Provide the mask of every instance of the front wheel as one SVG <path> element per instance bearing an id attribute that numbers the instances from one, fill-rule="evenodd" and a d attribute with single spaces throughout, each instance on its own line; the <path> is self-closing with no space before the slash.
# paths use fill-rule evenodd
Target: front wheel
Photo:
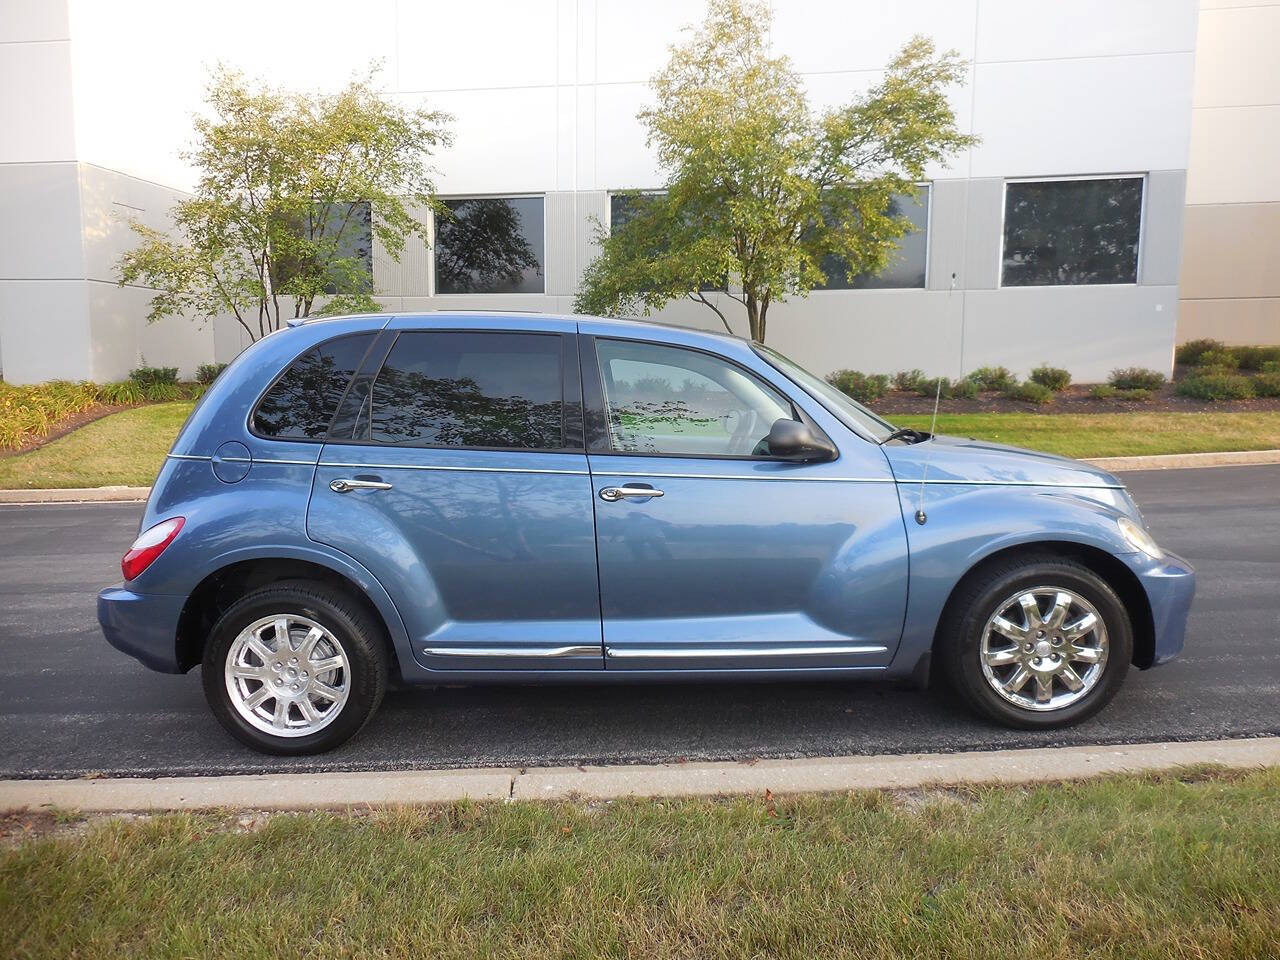
<path id="1" fill-rule="evenodd" d="M 345 594 L 319 583 L 289 581 L 269 585 L 247 594 L 229 608 L 216 623 L 205 646 L 202 669 L 204 692 L 217 719 L 235 738 L 262 752 L 285 755 L 315 754 L 341 745 L 363 727 L 382 698 L 388 675 L 387 656 L 379 631 L 362 607 Z"/>
<path id="2" fill-rule="evenodd" d="M 964 584 L 948 606 L 939 652 L 944 673 L 961 696 L 979 713 L 1010 726 L 1029 729 L 1057 728 L 1077 723 L 1099 711 L 1118 692 L 1132 659 L 1133 637 L 1129 614 L 1113 589 L 1092 570 L 1074 561 L 1047 557 L 1026 557 L 990 567 Z"/>

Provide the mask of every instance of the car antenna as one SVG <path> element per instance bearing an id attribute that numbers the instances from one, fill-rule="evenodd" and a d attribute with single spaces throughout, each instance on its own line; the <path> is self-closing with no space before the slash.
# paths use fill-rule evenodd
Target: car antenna
<path id="1" fill-rule="evenodd" d="M 918 508 L 913 517 L 919 525 L 924 525 L 928 519 L 923 507 L 927 473 L 933 447 L 926 447 L 925 457 L 923 463 L 918 502 Z M 936 424 L 938 415 L 943 378 L 939 376 L 936 380 L 935 402 L 932 415 L 930 430 L 930 441 L 936 437 Z M 953 270 L 948 295 L 948 300 L 954 292 L 957 279 L 957 275 Z"/>

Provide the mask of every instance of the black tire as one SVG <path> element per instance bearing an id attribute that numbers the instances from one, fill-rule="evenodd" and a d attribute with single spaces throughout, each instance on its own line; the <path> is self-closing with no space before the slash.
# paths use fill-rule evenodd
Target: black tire
<path id="1" fill-rule="evenodd" d="M 238 740 L 261 752 L 279 755 L 306 755 L 329 751 L 351 738 L 367 723 L 382 699 L 388 680 L 388 655 L 381 631 L 362 605 L 346 593 L 321 583 L 301 580 L 276 582 L 249 592 L 224 612 L 212 629 L 203 652 L 202 681 L 206 697 L 217 720 Z M 243 717 L 231 700 L 225 672 L 227 658 L 236 639 L 243 629 L 263 618 L 282 614 L 302 616 L 322 626 L 339 642 L 348 661 L 347 696 L 337 715 L 314 733 L 288 737 L 263 732 Z"/>
<path id="2" fill-rule="evenodd" d="M 968 576 L 948 603 L 939 632 L 937 651 L 944 679 L 972 709 L 985 717 L 1011 727 L 1026 729 L 1050 729 L 1074 725 L 1093 715 L 1110 701 L 1124 681 L 1133 657 L 1133 630 L 1127 610 L 1113 588 L 1089 568 L 1073 560 L 1049 555 L 1028 555 L 995 562 Z M 1093 687 L 1071 704 L 1041 712 L 1009 702 L 996 691 L 984 673 L 980 645 L 988 619 L 998 612 L 999 605 L 1019 591 L 1040 587 L 1069 590 L 1093 605 L 1106 629 L 1109 647 L 1106 661 Z"/>

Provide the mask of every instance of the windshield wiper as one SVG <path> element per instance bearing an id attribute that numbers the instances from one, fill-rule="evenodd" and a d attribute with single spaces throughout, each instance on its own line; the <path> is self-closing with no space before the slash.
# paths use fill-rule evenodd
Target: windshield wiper
<path id="1" fill-rule="evenodd" d="M 888 435 L 881 443 L 882 445 L 894 440 L 901 439 L 906 440 L 913 444 L 922 442 L 931 438 L 933 434 L 911 428 L 898 428 Z"/>

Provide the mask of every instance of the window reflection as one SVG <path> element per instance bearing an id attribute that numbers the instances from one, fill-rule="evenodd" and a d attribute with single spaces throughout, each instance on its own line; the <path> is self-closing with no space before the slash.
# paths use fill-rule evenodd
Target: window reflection
<path id="1" fill-rule="evenodd" d="M 790 404 L 765 385 L 726 362 L 692 351 L 650 344 L 598 340 L 597 348 L 606 398 L 611 444 L 617 452 L 729 456 L 767 456 L 766 439 L 775 420 L 793 416 Z"/>
<path id="2" fill-rule="evenodd" d="M 563 448 L 560 342 L 559 335 L 444 332 L 437 333 L 417 332 L 401 334 L 373 384 L 371 435 L 373 441 L 408 445 L 549 449 Z"/>
<path id="3" fill-rule="evenodd" d="M 1136 283 L 1143 186 L 1142 177 L 1008 183 L 1006 187 L 1004 246 L 1002 283 L 1007 286 Z"/>
<path id="4" fill-rule="evenodd" d="M 522 198 L 482 198 L 445 201 L 450 215 L 437 216 L 435 230 L 436 289 L 438 293 L 542 293 L 544 289 L 544 220 L 543 197 Z"/>
<path id="5" fill-rule="evenodd" d="M 895 195 L 890 201 L 887 214 L 893 217 L 906 217 L 911 223 L 909 231 L 896 241 L 896 249 L 890 253 L 889 261 L 879 273 L 859 273 L 850 279 L 847 274 L 847 260 L 835 254 L 828 254 L 821 259 L 820 267 L 827 280 L 816 289 L 878 289 L 923 288 L 926 282 L 927 236 L 929 193 L 929 185 L 922 185 L 917 188 L 915 196 L 904 194 Z"/>
<path id="6" fill-rule="evenodd" d="M 254 413 L 253 421 L 255 430 L 264 436 L 284 438 L 318 439 L 324 436 L 348 383 L 354 375 L 374 335 L 362 334 L 331 340 L 310 351 L 295 361 L 265 395 Z"/>

